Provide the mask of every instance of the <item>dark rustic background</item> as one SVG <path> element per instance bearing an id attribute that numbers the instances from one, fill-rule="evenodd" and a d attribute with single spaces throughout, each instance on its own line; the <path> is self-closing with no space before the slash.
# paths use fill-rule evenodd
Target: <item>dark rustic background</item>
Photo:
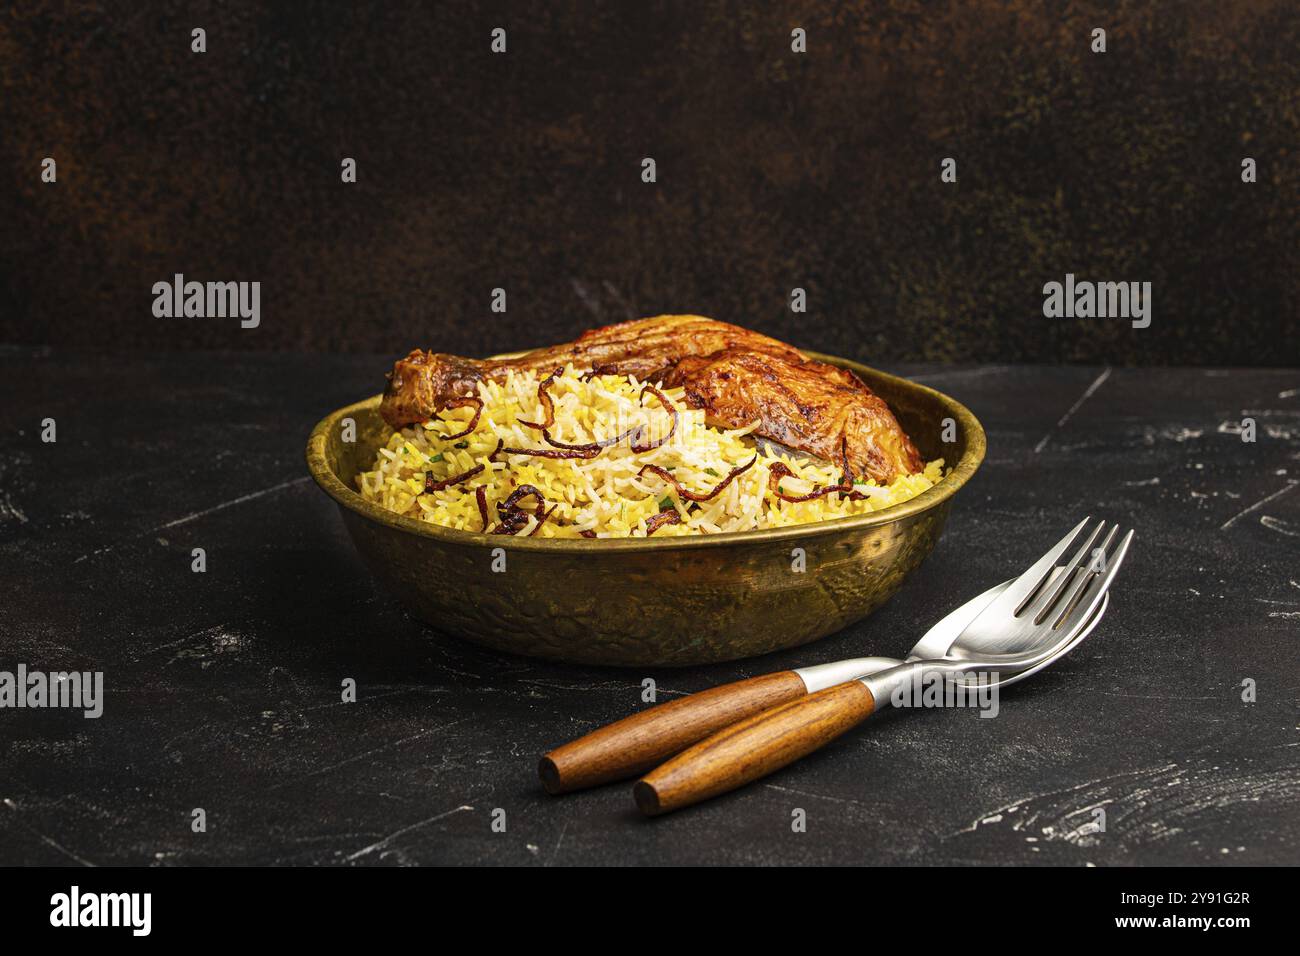
<path id="1" fill-rule="evenodd" d="M 718 4 L 264 3 L 20 2 L 0 9 L 0 342 L 152 349 L 216 347 L 401 352 L 416 344 L 475 354 L 566 338 L 590 325 L 664 311 L 694 311 L 744 323 L 813 347 L 870 360 L 1283 364 L 1294 362 L 1300 278 L 1296 153 L 1300 132 L 1300 6 L 1291 0 L 1070 3 L 887 0 L 828 4 Z M 1139 332 L 1120 320 L 1044 320 L 1041 285 L 1068 272 L 1098 280 L 1150 280 L 1154 285 L 1153 326 Z M 178 272 L 197 280 L 260 280 L 262 327 L 242 332 L 234 320 L 153 318 L 151 285 Z M 809 314 L 792 315 L 786 303 L 792 286 L 809 290 Z M 943 156 L 959 159 L 959 184 L 939 182 Z M 508 29 L 509 53 L 488 52 L 492 27 Z M 508 289 L 508 314 L 488 311 L 492 287 Z M 340 183 L 342 157 L 358 159 L 359 183 Z M 1090 29 L 1108 29 L 1108 53 L 1089 52 Z M 1243 156 L 1259 161 L 1259 183 L 1239 181 Z M 640 182 L 642 157 L 657 159 L 659 183 Z M 58 160 L 58 184 L 40 183 L 43 157 Z M 807 29 L 809 53 L 790 52 L 790 30 Z M 206 28 L 208 52 L 190 52 L 190 30 Z"/>

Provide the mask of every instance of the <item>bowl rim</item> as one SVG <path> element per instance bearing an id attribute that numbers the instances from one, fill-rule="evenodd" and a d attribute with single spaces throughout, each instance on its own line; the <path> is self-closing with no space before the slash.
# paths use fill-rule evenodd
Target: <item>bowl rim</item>
<path id="1" fill-rule="evenodd" d="M 985 456 L 987 439 L 982 425 L 969 408 L 937 389 L 839 357 L 801 349 L 807 357 L 887 380 L 895 386 L 927 393 L 944 407 L 967 436 L 967 449 L 943 480 L 910 500 L 871 513 L 783 527 L 706 535 L 638 538 L 523 538 L 460 530 L 401 515 L 367 500 L 346 485 L 329 467 L 325 452 L 328 435 L 341 419 L 378 406 L 383 394 L 378 394 L 332 411 L 315 424 L 306 446 L 306 461 L 312 478 L 338 505 L 375 523 L 409 534 L 455 545 L 503 547 L 508 550 L 561 553 L 655 551 L 719 547 L 747 543 L 777 542 L 879 527 L 941 506 L 972 478 Z M 513 351 L 493 358 L 513 357 L 525 353 Z"/>

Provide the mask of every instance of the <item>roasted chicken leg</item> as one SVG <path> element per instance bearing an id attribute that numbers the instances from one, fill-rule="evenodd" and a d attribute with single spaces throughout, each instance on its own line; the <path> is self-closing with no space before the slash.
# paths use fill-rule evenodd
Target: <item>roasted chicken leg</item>
<path id="1" fill-rule="evenodd" d="M 417 350 L 395 364 L 380 408 L 384 419 L 395 428 L 426 420 L 451 399 L 473 394 L 477 381 L 504 377 L 508 369 L 547 371 L 567 363 L 684 389 L 687 405 L 705 410 L 708 423 L 734 429 L 758 421 L 756 435 L 828 461 L 843 462 L 853 475 L 888 483 L 900 475 L 917 473 L 924 467 L 920 455 L 887 406 L 852 372 L 808 358 L 789 345 L 743 328 L 698 316 L 680 315 L 642 319 L 590 330 L 571 343 L 544 348 L 505 360 L 477 360 Z"/>

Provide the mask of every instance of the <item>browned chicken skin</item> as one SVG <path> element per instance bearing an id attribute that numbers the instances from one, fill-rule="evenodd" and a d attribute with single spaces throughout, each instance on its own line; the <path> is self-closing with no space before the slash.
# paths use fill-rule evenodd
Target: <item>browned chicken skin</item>
<path id="1" fill-rule="evenodd" d="M 684 388 L 687 405 L 705 409 L 709 423 L 736 429 L 759 419 L 756 435 L 838 464 L 845 457 L 851 474 L 887 483 L 902 474 L 913 474 L 923 469 L 922 459 L 886 404 L 851 372 L 825 363 L 800 358 L 794 361 L 764 353 L 728 349 L 703 357 L 685 357 L 663 379 L 664 386 Z"/>
<path id="2" fill-rule="evenodd" d="M 476 360 L 417 350 L 395 364 L 380 410 L 389 425 L 398 428 L 430 418 L 448 399 L 473 394 L 476 381 L 503 378 L 509 369 L 547 372 L 566 363 L 683 388 L 688 406 L 705 409 L 708 423 L 735 429 L 759 420 L 756 435 L 837 464 L 844 458 L 853 474 L 886 483 L 903 474 L 917 473 L 924 467 L 920 455 L 887 406 L 852 372 L 808 358 L 789 345 L 740 327 L 698 316 L 680 315 L 642 319 L 590 330 L 573 342 L 533 351 L 509 360 Z"/>
<path id="3" fill-rule="evenodd" d="M 427 420 L 447 398 L 472 394 L 475 381 L 503 377 L 508 368 L 546 372 L 570 362 L 580 367 L 600 368 L 633 375 L 643 380 L 657 380 L 684 357 L 707 355 L 730 347 L 769 352 L 796 360 L 803 358 L 797 350 L 776 340 L 737 326 L 693 315 L 666 315 L 607 326 L 586 331 L 574 342 L 543 348 L 509 360 L 473 360 L 452 355 L 415 350 L 395 364 L 381 408 L 384 419 L 395 428 Z"/>

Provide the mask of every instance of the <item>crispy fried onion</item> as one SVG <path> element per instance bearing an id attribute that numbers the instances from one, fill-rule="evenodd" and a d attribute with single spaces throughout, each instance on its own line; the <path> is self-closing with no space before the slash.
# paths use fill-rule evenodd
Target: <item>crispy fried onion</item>
<path id="1" fill-rule="evenodd" d="M 585 443 L 574 444 L 561 441 L 553 437 L 549 429 L 554 425 L 554 405 L 546 389 L 563 370 L 557 368 L 538 386 L 538 396 L 546 411 L 543 422 L 533 422 L 518 420 L 519 424 L 540 430 L 544 441 L 553 448 L 537 448 L 499 447 L 493 454 L 502 451 L 506 453 L 554 459 L 591 459 L 596 457 L 605 449 L 619 444 L 627 439 L 631 438 L 631 450 L 635 453 L 642 453 L 658 448 L 670 440 L 675 433 L 679 420 L 678 411 L 670 400 L 658 389 L 652 385 L 645 384 L 640 395 L 642 401 L 647 391 L 655 396 L 672 417 L 671 425 L 666 434 L 656 440 L 644 441 L 645 425 L 636 425 L 613 437 Z"/>
<path id="2" fill-rule="evenodd" d="M 549 444 L 563 451 L 579 453 L 586 458 L 595 458 L 603 449 L 616 445 L 634 434 L 640 434 L 642 426 L 635 426 L 614 437 L 581 444 L 570 444 L 554 439 L 547 428 L 542 430 L 543 439 Z M 638 451 L 634 444 L 633 449 Z"/>
<path id="3" fill-rule="evenodd" d="M 492 530 L 491 534 L 515 536 L 528 524 L 530 516 L 537 518 L 537 523 L 528 536 L 534 536 L 559 505 L 554 505 L 547 509 L 545 500 L 540 492 L 535 486 L 524 484 L 517 487 L 503 502 L 498 504 L 500 524 Z M 532 514 L 520 507 L 520 501 L 530 497 L 535 498 L 538 503 Z"/>
<path id="4" fill-rule="evenodd" d="M 496 454 L 501 453 L 555 459 L 588 459 L 595 458 L 603 448 L 593 442 L 591 445 L 573 446 L 566 448 L 525 448 L 504 446 L 500 445 L 488 458 L 492 459 Z M 548 434 L 544 429 L 544 437 Z"/>
<path id="5" fill-rule="evenodd" d="M 554 424 L 554 403 L 548 392 L 548 388 L 563 371 L 563 367 L 557 367 L 544 379 L 539 383 L 537 391 L 539 402 L 544 406 L 544 417 L 542 422 L 532 422 L 517 418 L 519 425 L 540 430 L 544 439 L 555 447 L 551 449 L 541 448 L 532 449 L 517 447 L 504 447 L 500 441 L 496 450 L 489 457 L 490 461 L 498 453 L 512 454 L 553 459 L 594 459 L 603 449 L 627 436 L 620 436 L 605 443 L 596 442 L 579 445 L 568 445 L 555 441 L 551 436 L 549 430 Z"/>
<path id="6" fill-rule="evenodd" d="M 441 403 L 436 410 L 435 414 L 451 408 L 474 406 L 475 411 L 466 429 L 458 433 L 445 436 L 443 440 L 448 441 L 465 437 L 473 432 L 477 427 L 484 408 L 484 403 L 480 398 L 471 396 L 453 398 Z"/>
<path id="7" fill-rule="evenodd" d="M 435 481 L 431 473 L 426 473 L 426 479 L 424 493 L 432 493 L 460 483 L 476 475 L 484 470 L 484 464 L 480 463 L 467 471 L 442 480 Z"/>
<path id="8" fill-rule="evenodd" d="M 647 391 L 654 395 L 664 409 L 671 414 L 672 420 L 669 430 L 662 438 L 643 444 L 644 428 L 639 425 L 635 430 L 636 434 L 632 441 L 631 450 L 635 453 L 641 453 L 652 450 L 661 446 L 669 441 L 675 433 L 679 420 L 678 412 L 673 403 L 656 387 L 647 383 L 640 394 L 639 399 L 643 401 Z"/>
<path id="9" fill-rule="evenodd" d="M 596 366 L 579 376 L 583 382 L 589 382 L 595 377 L 620 374 L 617 364 L 604 364 L 606 365 Z"/>
<path id="10" fill-rule="evenodd" d="M 537 524 L 528 536 L 535 536 L 540 530 L 542 526 L 550 516 L 556 509 L 559 505 L 552 505 L 548 510 L 544 512 L 538 520 Z"/>
<path id="11" fill-rule="evenodd" d="M 646 520 L 646 537 L 653 535 L 658 529 L 666 525 L 675 525 L 681 523 L 681 516 L 675 508 L 661 511 Z"/>
<path id="12" fill-rule="evenodd" d="M 436 492 L 460 483 L 478 474 L 484 470 L 485 465 L 481 463 L 463 473 L 435 482 L 431 473 L 426 473 L 426 479 L 424 493 Z M 487 462 L 492 462 L 496 454 L 501 450 L 502 441 L 498 439 L 497 448 L 487 456 Z M 480 504 L 480 510 L 484 510 L 485 504 Z"/>
<path id="13" fill-rule="evenodd" d="M 486 499 L 486 487 L 481 485 L 475 489 L 476 502 L 482 521 L 482 531 L 486 533 L 488 529 L 489 521 L 489 517 Z"/>
<path id="14" fill-rule="evenodd" d="M 564 370 L 562 367 L 557 367 L 544 379 L 539 384 L 537 390 L 538 399 L 544 408 L 544 422 L 531 422 L 521 419 L 517 419 L 518 423 L 527 427 L 542 430 L 548 429 L 554 425 L 554 408 L 553 401 L 547 391 L 549 387 Z"/>
<path id="15" fill-rule="evenodd" d="M 653 464 L 646 464 L 638 471 L 638 478 L 648 471 L 660 477 L 673 485 L 680 497 L 691 501 L 700 502 L 711 500 L 724 490 L 734 479 L 745 472 L 754 465 L 758 458 L 757 453 L 745 464 L 734 468 L 728 474 L 714 489 L 706 494 L 688 491 L 668 470 Z"/>
<path id="16" fill-rule="evenodd" d="M 839 483 L 815 489 L 811 492 L 801 495 L 794 495 L 783 492 L 780 487 L 781 480 L 785 477 L 798 477 L 784 462 L 777 462 L 769 467 L 768 488 L 774 496 L 782 500 L 793 503 L 807 502 L 827 495 L 834 492 L 839 492 L 851 500 L 865 500 L 870 496 L 854 490 L 854 476 L 848 461 L 846 436 L 841 439 L 841 455 L 843 474 Z"/>

